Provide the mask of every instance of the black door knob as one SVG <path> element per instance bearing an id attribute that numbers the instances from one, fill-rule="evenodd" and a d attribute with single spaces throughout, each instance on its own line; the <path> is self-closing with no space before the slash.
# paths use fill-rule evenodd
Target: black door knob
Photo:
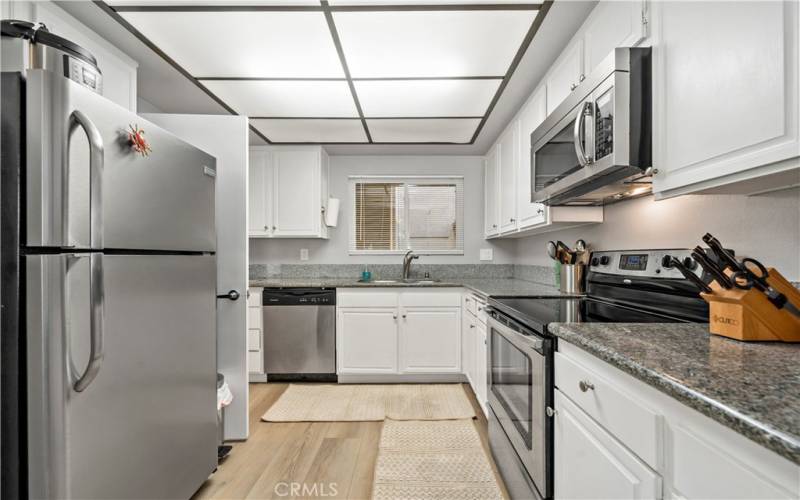
<path id="1" fill-rule="evenodd" d="M 230 290 L 229 292 L 225 294 L 217 295 L 217 298 L 233 300 L 234 301 L 239 299 L 240 295 L 239 291 L 234 290 Z"/>

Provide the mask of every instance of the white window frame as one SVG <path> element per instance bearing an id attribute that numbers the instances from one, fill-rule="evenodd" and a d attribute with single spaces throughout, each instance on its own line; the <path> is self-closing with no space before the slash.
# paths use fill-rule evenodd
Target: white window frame
<path id="1" fill-rule="evenodd" d="M 351 213 L 351 220 L 348 243 L 348 255 L 403 255 L 412 249 L 416 255 L 464 255 L 464 176 L 452 175 L 441 175 L 427 176 L 423 175 L 393 176 L 372 176 L 354 175 L 348 177 L 348 200 Z M 447 185 L 456 184 L 456 194 L 457 198 L 456 209 L 456 229 L 461 235 L 460 241 L 461 249 L 445 250 L 417 250 L 409 248 L 397 250 L 359 250 L 354 248 L 356 225 L 355 194 L 355 184 L 367 182 L 384 183 L 395 182 L 405 184 L 442 184 Z M 405 205 L 408 210 L 408 194 L 406 190 L 406 201 Z M 409 240 L 406 234 L 405 241 Z M 403 231 L 408 230 L 407 225 Z"/>

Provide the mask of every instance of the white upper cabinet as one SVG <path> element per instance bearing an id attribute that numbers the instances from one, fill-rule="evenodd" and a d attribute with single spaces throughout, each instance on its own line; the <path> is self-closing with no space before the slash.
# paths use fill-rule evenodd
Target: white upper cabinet
<path id="1" fill-rule="evenodd" d="M 584 74 L 588 75 L 608 56 L 618 47 L 631 47 L 636 46 L 646 37 L 646 3 L 642 0 L 628 0 L 624 1 L 609 1 L 599 2 L 582 28 L 584 47 Z"/>
<path id="2" fill-rule="evenodd" d="M 323 222 L 323 215 L 328 195 L 328 158 L 326 152 L 320 147 L 287 148 L 253 147 L 250 152 L 249 205 L 249 237 L 327 238 L 327 229 Z"/>
<path id="3" fill-rule="evenodd" d="M 485 214 L 484 221 L 486 238 L 499 234 L 499 208 L 498 204 L 499 186 L 498 182 L 499 180 L 500 155 L 501 155 L 500 146 L 496 145 L 489 153 L 486 158 L 485 165 L 485 177 L 484 181 L 485 191 Z"/>
<path id="4" fill-rule="evenodd" d="M 551 69 L 546 79 L 547 95 L 547 114 L 552 113 L 555 108 L 562 103 L 567 96 L 571 93 L 584 77 L 583 68 L 583 41 L 581 38 L 574 39 L 569 46 L 564 51 Z"/>
<path id="5" fill-rule="evenodd" d="M 501 152 L 499 174 L 499 228 L 501 233 L 516 230 L 517 226 L 516 186 L 518 166 L 519 122 L 514 120 L 501 137 L 499 147 Z"/>
<path id="6" fill-rule="evenodd" d="M 248 188 L 249 192 L 248 211 L 248 232 L 250 237 L 265 237 L 271 235 L 272 225 L 272 180 L 273 176 L 272 157 L 270 153 L 262 149 L 250 149 Z"/>
<path id="7" fill-rule="evenodd" d="M 659 171 L 654 179 L 654 190 L 659 198 L 699 191 L 741 181 L 751 182 L 727 187 L 731 192 L 756 192 L 784 186 L 791 183 L 786 174 L 796 179 L 800 153 L 798 65 L 800 58 L 798 54 L 798 3 L 792 1 L 726 2 L 654 2 L 653 9 L 654 167 Z"/>
<path id="8" fill-rule="evenodd" d="M 517 181 L 518 223 L 521 229 L 546 222 L 546 207 L 542 204 L 532 202 L 531 167 L 531 150 L 530 137 L 533 131 L 543 122 L 547 115 L 546 86 L 541 85 L 533 94 L 522 110 L 519 116 L 520 129 L 519 152 L 519 166 L 517 174 Z"/>

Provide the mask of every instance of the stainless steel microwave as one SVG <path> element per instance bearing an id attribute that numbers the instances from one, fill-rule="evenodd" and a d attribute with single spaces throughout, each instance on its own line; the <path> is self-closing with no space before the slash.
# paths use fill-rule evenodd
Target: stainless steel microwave
<path id="1" fill-rule="evenodd" d="M 651 192 L 651 135 L 652 119 L 651 48 L 617 48 L 601 65 L 579 84 L 565 100 L 531 133 L 531 163 L 532 201 L 549 205 L 601 205 Z"/>

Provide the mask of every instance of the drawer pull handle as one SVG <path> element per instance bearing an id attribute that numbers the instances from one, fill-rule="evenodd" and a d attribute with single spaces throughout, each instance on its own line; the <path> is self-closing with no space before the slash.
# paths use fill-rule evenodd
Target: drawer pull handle
<path id="1" fill-rule="evenodd" d="M 582 392 L 586 392 L 589 390 L 594 390 L 595 388 L 593 384 L 587 381 L 580 381 L 579 383 L 579 387 Z"/>

